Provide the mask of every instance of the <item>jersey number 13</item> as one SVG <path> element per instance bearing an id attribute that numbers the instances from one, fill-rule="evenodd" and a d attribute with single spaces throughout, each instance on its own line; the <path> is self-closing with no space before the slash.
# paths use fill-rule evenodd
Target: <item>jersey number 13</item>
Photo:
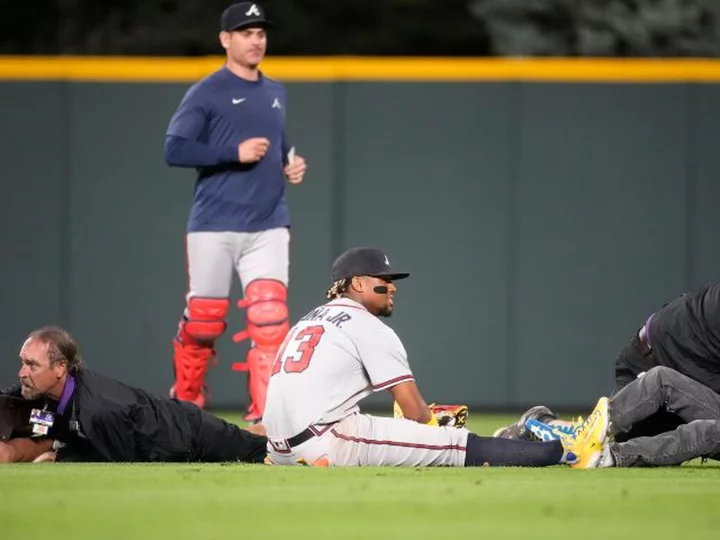
<path id="1" fill-rule="evenodd" d="M 278 353 L 272 368 L 271 376 L 279 373 L 283 368 L 286 373 L 301 373 L 307 369 L 314 354 L 316 348 L 321 338 L 325 331 L 324 327 L 319 325 L 304 328 L 293 335 L 288 335 Z"/>

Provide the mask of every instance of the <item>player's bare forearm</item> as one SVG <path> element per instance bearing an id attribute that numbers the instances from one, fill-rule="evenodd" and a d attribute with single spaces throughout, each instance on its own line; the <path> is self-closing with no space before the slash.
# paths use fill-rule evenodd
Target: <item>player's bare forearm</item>
<path id="1" fill-rule="evenodd" d="M 0 442 L 0 463 L 31 462 L 44 453 L 50 451 L 53 445 L 53 441 L 47 439 L 35 440 L 27 438 L 12 439 L 6 442 Z"/>
<path id="2" fill-rule="evenodd" d="M 430 422 L 432 418 L 432 413 L 420 394 L 419 389 L 414 381 L 408 381 L 392 387 L 389 391 L 399 406 L 402 411 L 404 418 L 415 421 L 419 423 L 426 424 Z"/>

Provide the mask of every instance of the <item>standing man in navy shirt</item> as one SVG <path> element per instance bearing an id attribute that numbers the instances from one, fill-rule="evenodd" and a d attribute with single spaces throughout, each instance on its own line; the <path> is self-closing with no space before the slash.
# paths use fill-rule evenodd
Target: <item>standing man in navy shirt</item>
<path id="1" fill-rule="evenodd" d="M 302 182 L 306 167 L 304 159 L 296 155 L 285 134 L 286 94 L 284 86 L 265 76 L 259 69 L 267 44 L 266 28 L 270 25 L 260 4 L 244 2 L 231 5 L 221 15 L 220 43 L 226 51 L 226 65 L 188 89 L 170 122 L 165 143 L 165 159 L 168 165 L 197 168 L 198 173 L 187 229 L 187 256 L 189 284 L 185 307 L 174 342 L 175 383 L 171 391 L 172 396 L 204 407 L 206 399 L 205 378 L 208 365 L 215 358 L 214 343 L 225 331 L 233 273 L 238 272 L 244 295 L 238 306 L 246 310 L 247 329 L 235 336 L 236 341 L 252 340 L 246 361 L 235 368 L 248 372 L 251 402 L 245 420 L 256 422 L 262 418 L 272 361 L 288 330 L 287 290 L 289 274 L 289 234 L 290 220 L 285 190 L 285 180 L 294 185 Z"/>

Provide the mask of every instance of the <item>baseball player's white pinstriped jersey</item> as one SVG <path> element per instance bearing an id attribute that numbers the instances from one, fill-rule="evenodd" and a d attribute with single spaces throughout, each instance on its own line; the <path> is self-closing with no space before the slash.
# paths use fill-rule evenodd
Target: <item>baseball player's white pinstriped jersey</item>
<path id="1" fill-rule="evenodd" d="M 263 423 L 267 431 L 269 457 L 275 464 L 296 465 L 299 457 L 310 463 L 325 457 L 333 466 L 431 466 L 436 465 L 463 466 L 468 432 L 464 429 L 432 427 L 403 419 L 383 418 L 360 414 L 358 403 L 370 394 L 414 379 L 404 346 L 394 331 L 360 304 L 346 297 L 330 301 L 305 315 L 289 332 L 275 362 L 269 386 Z M 287 440 L 310 428 L 318 435 L 294 447 L 290 446 Z"/>

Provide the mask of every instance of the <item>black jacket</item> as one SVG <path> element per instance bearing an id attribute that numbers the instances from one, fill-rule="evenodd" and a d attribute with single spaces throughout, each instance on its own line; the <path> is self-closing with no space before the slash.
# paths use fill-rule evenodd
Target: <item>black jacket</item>
<path id="1" fill-rule="evenodd" d="M 648 337 L 651 349 L 647 351 L 636 335 L 632 337 L 630 346 L 622 351 L 616 362 L 616 391 L 632 380 L 640 373 L 659 365 L 669 367 L 707 386 L 720 394 L 720 282 L 714 282 L 684 294 L 665 304 L 653 314 L 648 325 Z"/>
<path id="2" fill-rule="evenodd" d="M 670 367 L 690 377 L 720 393 L 720 282 L 709 284 L 679 297 L 668 303 L 653 316 L 649 325 L 649 340 L 655 356 L 660 364 Z"/>
<path id="3" fill-rule="evenodd" d="M 57 455 L 57 461 L 147 462 L 228 461 L 261 462 L 265 455 L 266 438 L 255 435 L 223 421 L 189 403 L 160 397 L 89 370 L 74 374 L 76 385 L 69 405 L 62 415 L 57 415 L 48 436 L 63 444 Z M 49 401 L 44 405 L 51 411 L 57 411 L 57 403 Z M 223 451 L 217 452 L 216 447 Z"/>

